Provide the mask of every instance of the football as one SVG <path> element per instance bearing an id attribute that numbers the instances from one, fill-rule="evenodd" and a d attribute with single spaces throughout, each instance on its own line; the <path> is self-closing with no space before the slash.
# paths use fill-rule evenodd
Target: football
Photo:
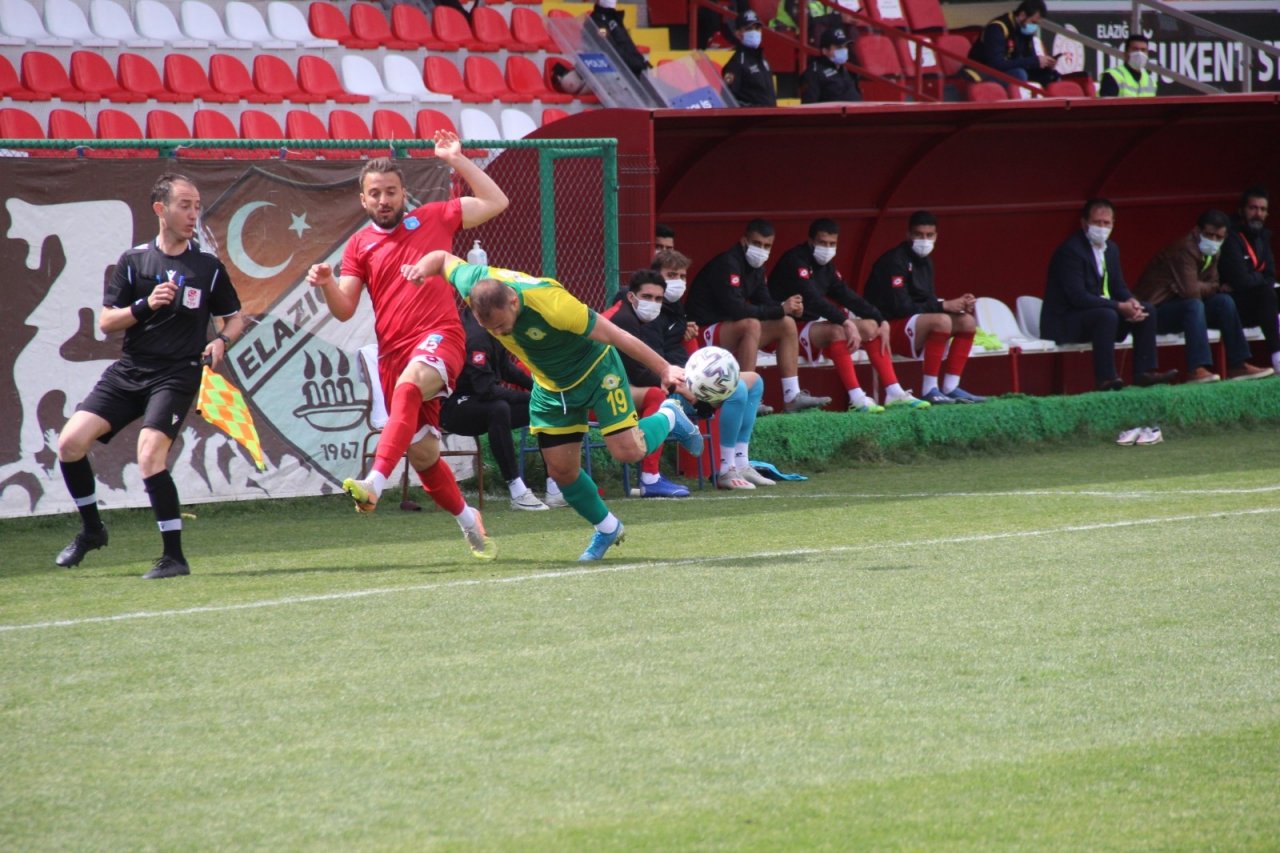
<path id="1" fill-rule="evenodd" d="M 735 390 L 739 382 L 739 366 L 734 356 L 728 351 L 719 347 L 704 347 L 695 351 L 689 358 L 685 365 L 685 384 L 695 399 L 708 404 L 718 404 L 727 399 Z"/>

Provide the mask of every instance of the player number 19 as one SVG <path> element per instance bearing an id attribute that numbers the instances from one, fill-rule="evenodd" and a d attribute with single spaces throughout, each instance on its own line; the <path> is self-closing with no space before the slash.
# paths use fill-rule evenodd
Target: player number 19
<path id="1" fill-rule="evenodd" d="M 629 408 L 629 403 L 625 389 L 618 388 L 608 393 L 608 399 L 613 415 L 616 416 L 626 412 Z"/>

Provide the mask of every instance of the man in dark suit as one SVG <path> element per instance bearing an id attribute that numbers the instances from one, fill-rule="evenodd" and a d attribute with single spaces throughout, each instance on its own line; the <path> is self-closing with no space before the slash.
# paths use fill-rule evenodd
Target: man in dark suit
<path id="1" fill-rule="evenodd" d="M 1115 344 L 1132 332 L 1134 352 L 1134 385 L 1145 386 L 1170 382 L 1176 377 L 1178 371 L 1158 372 L 1156 353 L 1156 319 L 1153 307 L 1134 298 L 1126 285 L 1120 263 L 1118 247 L 1108 239 L 1114 224 L 1114 206 L 1107 199 L 1090 199 L 1082 208 L 1081 229 L 1057 248 L 1050 263 L 1041 318 L 1041 333 L 1058 343 L 1092 343 L 1095 382 L 1099 390 L 1118 390 L 1125 385 L 1117 374 L 1114 355 Z"/>

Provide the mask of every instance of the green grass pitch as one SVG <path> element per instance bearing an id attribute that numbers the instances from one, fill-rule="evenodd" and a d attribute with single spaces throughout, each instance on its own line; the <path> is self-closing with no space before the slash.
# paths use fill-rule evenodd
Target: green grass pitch
<path id="1" fill-rule="evenodd" d="M 112 544 L 69 572 L 51 563 L 76 527 L 70 516 L 0 522 L 0 844 L 6 850 L 163 849 L 728 850 L 843 849 L 1276 849 L 1280 843 L 1280 443 L 1273 428 L 1177 436 L 1153 448 L 1122 448 L 1100 441 L 1030 451 L 834 470 L 752 495 L 701 493 L 681 502 L 610 498 L 629 535 L 601 564 L 575 564 L 590 529 L 569 511 L 516 514 L 495 497 L 485 517 L 502 550 L 494 565 L 471 560 L 453 521 L 440 512 L 400 513 L 391 500 L 372 517 L 357 517 L 342 498 L 198 506 L 185 532 L 193 576 L 159 583 L 138 580 L 159 548 L 149 511 L 108 512 Z"/>

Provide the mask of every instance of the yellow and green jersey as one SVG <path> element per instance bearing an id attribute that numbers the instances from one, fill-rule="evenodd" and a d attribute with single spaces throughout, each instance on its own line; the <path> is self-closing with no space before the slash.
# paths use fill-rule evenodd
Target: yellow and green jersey
<path id="1" fill-rule="evenodd" d="M 499 341 L 528 367 L 537 383 L 549 390 L 558 392 L 572 389 L 583 380 L 611 348 L 587 337 L 596 323 L 597 313 L 571 295 L 560 282 L 547 278 L 538 278 L 514 271 L 456 261 L 446 266 L 444 276 L 468 303 L 471 290 L 481 280 L 494 279 L 511 287 L 519 297 L 521 309 L 510 335 L 496 335 Z"/>

